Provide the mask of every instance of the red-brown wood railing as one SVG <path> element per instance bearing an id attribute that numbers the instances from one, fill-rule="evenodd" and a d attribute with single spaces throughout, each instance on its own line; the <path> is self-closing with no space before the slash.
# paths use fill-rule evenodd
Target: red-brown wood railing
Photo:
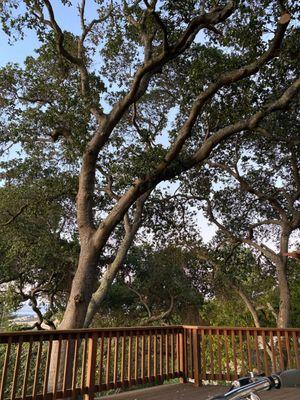
<path id="1" fill-rule="evenodd" d="M 289 368 L 300 368 L 300 355 L 299 351 L 300 333 L 300 329 L 256 328 L 218 327 L 195 327 L 184 326 L 184 338 L 186 358 L 184 376 L 194 379 L 196 384 L 200 384 L 203 381 L 215 380 L 224 381 L 230 381 L 246 374 L 255 369 L 267 375 L 273 372 L 283 370 Z"/>
<path id="2" fill-rule="evenodd" d="M 193 378 L 196 385 L 208 380 L 229 381 L 247 373 L 254 368 L 266 373 L 287 368 L 300 368 L 299 344 L 300 336 L 300 329 L 205 327 L 183 326 L 170 326 L 168 327 L 145 327 L 96 329 L 61 331 L 31 331 L 0 333 L 0 399 L 23 399 L 27 400 L 38 399 L 75 398 L 79 395 L 83 395 L 88 399 L 93 399 L 96 393 L 120 387 L 124 388 L 149 383 L 157 383 L 174 378 L 181 378 L 182 382 Z"/>

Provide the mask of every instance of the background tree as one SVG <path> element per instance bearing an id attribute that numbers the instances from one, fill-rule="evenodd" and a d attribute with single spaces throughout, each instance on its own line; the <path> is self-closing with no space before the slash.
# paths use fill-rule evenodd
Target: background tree
<path id="1" fill-rule="evenodd" d="M 0 241 L 1 276 L 0 280 L 1 288 L 14 296 L 14 302 L 18 308 L 22 302 L 29 302 L 37 318 L 36 327 L 40 330 L 43 323 L 54 329 L 54 321 L 65 306 L 68 296 L 74 272 L 74 263 L 78 257 L 79 249 L 78 239 L 72 223 L 72 209 L 74 209 L 74 198 L 76 194 L 73 177 L 66 173 L 55 176 L 57 170 L 53 167 L 50 174 L 50 165 L 47 170 L 30 169 L 26 170 L 22 161 L 11 167 L 6 178 L 8 182 L 0 188 L 0 204 L 2 227 L 2 233 Z M 34 173 L 34 181 L 31 179 Z"/>
<path id="2" fill-rule="evenodd" d="M 217 153 L 212 154 L 205 167 L 189 175 L 184 181 L 181 190 L 181 197 L 202 203 L 206 198 L 206 212 L 208 217 L 218 228 L 230 243 L 243 243 L 264 256 L 275 266 L 279 292 L 280 304 L 278 318 L 278 327 L 287 327 L 289 323 L 290 297 L 288 282 L 288 270 L 286 254 L 291 240 L 298 231 L 300 222 L 299 195 L 300 195 L 299 134 L 297 128 L 299 121 L 297 110 L 299 99 L 295 97 L 295 101 L 290 104 L 288 116 L 280 112 L 275 116 L 265 119 L 263 124 L 245 132 L 232 143 L 222 143 Z M 283 87 L 279 80 L 289 72 L 289 80 L 299 75 L 299 48 L 296 52 L 290 41 L 294 40 L 298 42 L 299 29 L 296 28 L 281 50 L 285 57 L 275 60 L 271 68 L 262 69 L 259 73 L 259 85 L 254 88 L 250 82 L 245 82 L 242 96 L 239 92 L 241 88 L 235 87 L 230 102 L 215 105 L 223 110 L 222 118 L 217 123 L 223 123 L 234 113 L 249 113 L 253 106 L 258 106 L 268 96 L 276 96 Z M 205 194 L 203 190 L 204 183 L 207 189 Z M 268 89 L 266 83 L 272 82 Z"/>
<path id="3" fill-rule="evenodd" d="M 148 245 L 138 246 L 131 250 L 123 270 L 117 278 L 101 308 L 101 315 L 105 315 L 110 325 L 158 325 L 168 323 L 174 324 L 191 323 L 199 324 L 199 309 L 202 305 L 205 282 L 202 278 L 204 274 L 196 257 L 197 247 L 172 245 L 166 247 L 154 248 Z"/>

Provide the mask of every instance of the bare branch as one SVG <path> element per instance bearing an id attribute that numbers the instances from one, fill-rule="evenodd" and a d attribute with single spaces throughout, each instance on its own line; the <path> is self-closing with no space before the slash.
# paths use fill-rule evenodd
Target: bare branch
<path id="1" fill-rule="evenodd" d="M 147 312 L 149 319 L 152 317 L 152 314 L 150 309 L 147 303 L 145 296 L 144 296 L 133 287 L 130 285 L 126 285 L 129 290 L 136 294 L 139 299 L 140 303 L 143 305 Z"/>
<path id="2" fill-rule="evenodd" d="M 165 311 L 159 314 L 150 316 L 147 320 L 142 322 L 142 325 L 148 325 L 146 324 L 152 323 L 156 321 L 160 321 L 165 319 L 169 317 L 172 313 L 174 308 L 174 297 L 172 296 L 170 296 L 170 304 L 169 308 Z"/>
<path id="3" fill-rule="evenodd" d="M 209 161 L 206 163 L 212 167 L 221 169 L 227 172 L 239 182 L 241 189 L 255 195 L 260 201 L 267 201 L 278 213 L 282 218 L 282 219 L 287 220 L 287 216 L 285 211 L 274 197 L 267 194 L 256 189 L 243 177 L 238 173 L 237 168 L 234 172 L 229 166 L 221 163 L 216 163 Z M 276 224 L 280 224 L 278 220 Z"/>
<path id="4" fill-rule="evenodd" d="M 13 222 L 14 222 L 17 217 L 22 214 L 25 209 L 26 211 L 26 209 L 29 205 L 30 204 L 26 204 L 22 206 L 17 213 L 12 216 L 9 220 L 4 223 L 1 223 L 0 226 L 7 226 L 11 224 Z"/>

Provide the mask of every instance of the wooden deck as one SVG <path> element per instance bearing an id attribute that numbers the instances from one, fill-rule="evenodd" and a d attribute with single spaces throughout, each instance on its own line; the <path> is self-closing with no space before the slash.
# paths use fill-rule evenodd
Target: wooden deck
<path id="1" fill-rule="evenodd" d="M 163 385 L 145 389 L 126 392 L 110 396 L 106 396 L 101 398 L 107 400 L 207 400 L 214 396 L 225 392 L 227 387 L 221 386 L 209 386 L 196 387 L 191 384 L 173 384 L 171 385 Z M 300 400 L 300 388 L 288 388 L 290 389 L 274 390 L 261 393 L 261 400 Z"/>

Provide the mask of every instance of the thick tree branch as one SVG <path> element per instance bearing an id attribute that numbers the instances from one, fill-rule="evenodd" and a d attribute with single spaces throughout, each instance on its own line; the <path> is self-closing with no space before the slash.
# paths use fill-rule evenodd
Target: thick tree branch
<path id="1" fill-rule="evenodd" d="M 175 177 L 179 174 L 205 162 L 214 148 L 223 141 L 236 134 L 252 128 L 258 125 L 265 117 L 274 112 L 285 108 L 300 89 L 300 78 L 298 78 L 286 90 L 281 97 L 263 108 L 250 117 L 228 126 L 221 129 L 208 138 L 194 154 L 188 159 L 175 164 L 168 167 L 162 168 L 161 164 L 155 169 L 154 173 L 147 175 L 146 177 L 137 179 L 129 190 L 124 194 L 103 223 L 99 227 L 95 235 L 95 240 L 98 245 L 105 243 L 108 236 L 108 231 L 114 227 L 123 217 L 124 214 L 140 195 L 153 188 L 161 181 Z M 103 227 L 108 228 L 103 230 Z"/>
<path id="2" fill-rule="evenodd" d="M 87 28 L 85 25 L 84 13 L 85 5 L 85 1 L 83 1 L 81 8 L 81 23 L 84 28 L 81 39 L 78 46 L 78 57 L 75 57 L 71 52 L 67 50 L 64 44 L 65 36 L 62 30 L 58 24 L 55 18 L 54 11 L 51 2 L 48 0 L 43 0 L 46 7 L 48 11 L 50 20 L 45 20 L 44 17 L 41 20 L 52 28 L 56 35 L 56 38 L 58 53 L 67 60 L 74 65 L 78 67 L 81 77 L 81 88 L 83 96 L 89 107 L 92 113 L 95 117 L 99 124 L 105 123 L 106 118 L 105 114 L 99 104 L 96 105 L 92 98 L 90 87 L 89 78 L 89 73 L 85 64 L 84 57 L 84 51 L 83 44 L 84 40 L 87 35 L 92 29 L 95 24 L 102 21 L 102 19 L 98 20 L 93 20 L 91 24 Z"/>
<path id="3" fill-rule="evenodd" d="M 237 294 L 239 295 L 246 305 L 253 319 L 255 327 L 260 328 L 261 326 L 258 314 L 252 302 L 245 292 L 240 288 L 242 287 L 237 287 L 233 285 L 233 287 Z"/>
<path id="4" fill-rule="evenodd" d="M 109 116 L 109 122 L 114 127 L 122 117 L 127 109 L 145 93 L 147 89 L 152 76 L 161 71 L 164 65 L 181 54 L 190 46 L 199 30 L 206 24 L 216 24 L 225 20 L 232 14 L 235 8 L 235 1 L 229 1 L 221 10 L 215 11 L 195 17 L 190 23 L 183 34 L 174 45 L 168 47 L 168 51 L 161 52 L 154 58 L 152 58 L 138 69 L 136 73 L 130 89 L 126 96 L 118 103 L 114 106 Z"/>
<path id="5" fill-rule="evenodd" d="M 118 248 L 118 250 L 113 260 L 101 278 L 99 286 L 92 296 L 87 312 L 84 324 L 87 328 L 91 323 L 96 313 L 99 309 L 103 300 L 106 297 L 109 286 L 113 281 L 121 268 L 126 258 L 128 252 L 133 242 L 142 221 L 142 216 L 144 205 L 150 195 L 151 191 L 148 191 L 137 200 L 131 223 L 127 212 L 124 216 L 124 222 L 125 234 Z"/>
<path id="6" fill-rule="evenodd" d="M 177 41 L 176 45 L 170 47 L 168 54 L 161 53 L 156 57 L 139 68 L 136 74 L 131 88 L 126 96 L 113 108 L 108 117 L 107 122 L 100 133 L 95 135 L 89 144 L 83 162 L 83 172 L 88 175 L 85 179 L 80 179 L 80 187 L 83 182 L 82 190 L 88 198 L 92 197 L 94 182 L 94 173 L 96 161 L 99 152 L 109 138 L 111 132 L 130 105 L 137 101 L 140 96 L 144 94 L 147 89 L 150 78 L 157 72 L 157 68 L 161 69 L 164 64 L 181 54 L 190 44 L 188 39 L 190 36 L 194 37 L 203 24 L 211 23 L 215 24 L 228 18 L 234 10 L 234 2 L 230 2 L 221 10 L 198 16 L 190 23 L 182 37 Z M 190 136 L 194 125 L 204 105 L 217 93 L 220 88 L 231 84 L 255 73 L 266 63 L 273 58 L 280 46 L 284 36 L 288 23 L 283 24 L 279 21 L 277 29 L 273 39 L 270 43 L 268 50 L 254 62 L 248 65 L 233 71 L 223 74 L 216 82 L 211 84 L 195 101 L 188 118 L 179 133 L 174 143 L 170 148 L 163 161 L 157 166 L 156 170 L 150 179 L 155 179 L 162 180 L 167 168 L 178 156 L 186 141 Z M 203 150 L 210 152 L 215 145 L 214 140 L 219 142 L 223 139 L 218 136 L 226 136 L 232 134 L 224 132 L 214 135 L 204 142 L 207 149 L 201 148 L 201 153 L 196 155 L 196 160 L 190 160 L 194 165 L 199 163 L 198 158 L 201 158 Z M 87 227 L 92 228 L 92 202 L 83 202 L 82 205 L 84 209 L 82 214 L 84 217 L 82 225 Z M 245 128 L 240 124 L 236 127 L 238 131 Z M 251 120 L 249 125 L 256 126 L 255 122 Z M 257 123 L 265 116 L 261 115 Z M 190 169 L 189 165 L 184 169 Z M 103 225 L 98 228 L 102 229 Z"/>

